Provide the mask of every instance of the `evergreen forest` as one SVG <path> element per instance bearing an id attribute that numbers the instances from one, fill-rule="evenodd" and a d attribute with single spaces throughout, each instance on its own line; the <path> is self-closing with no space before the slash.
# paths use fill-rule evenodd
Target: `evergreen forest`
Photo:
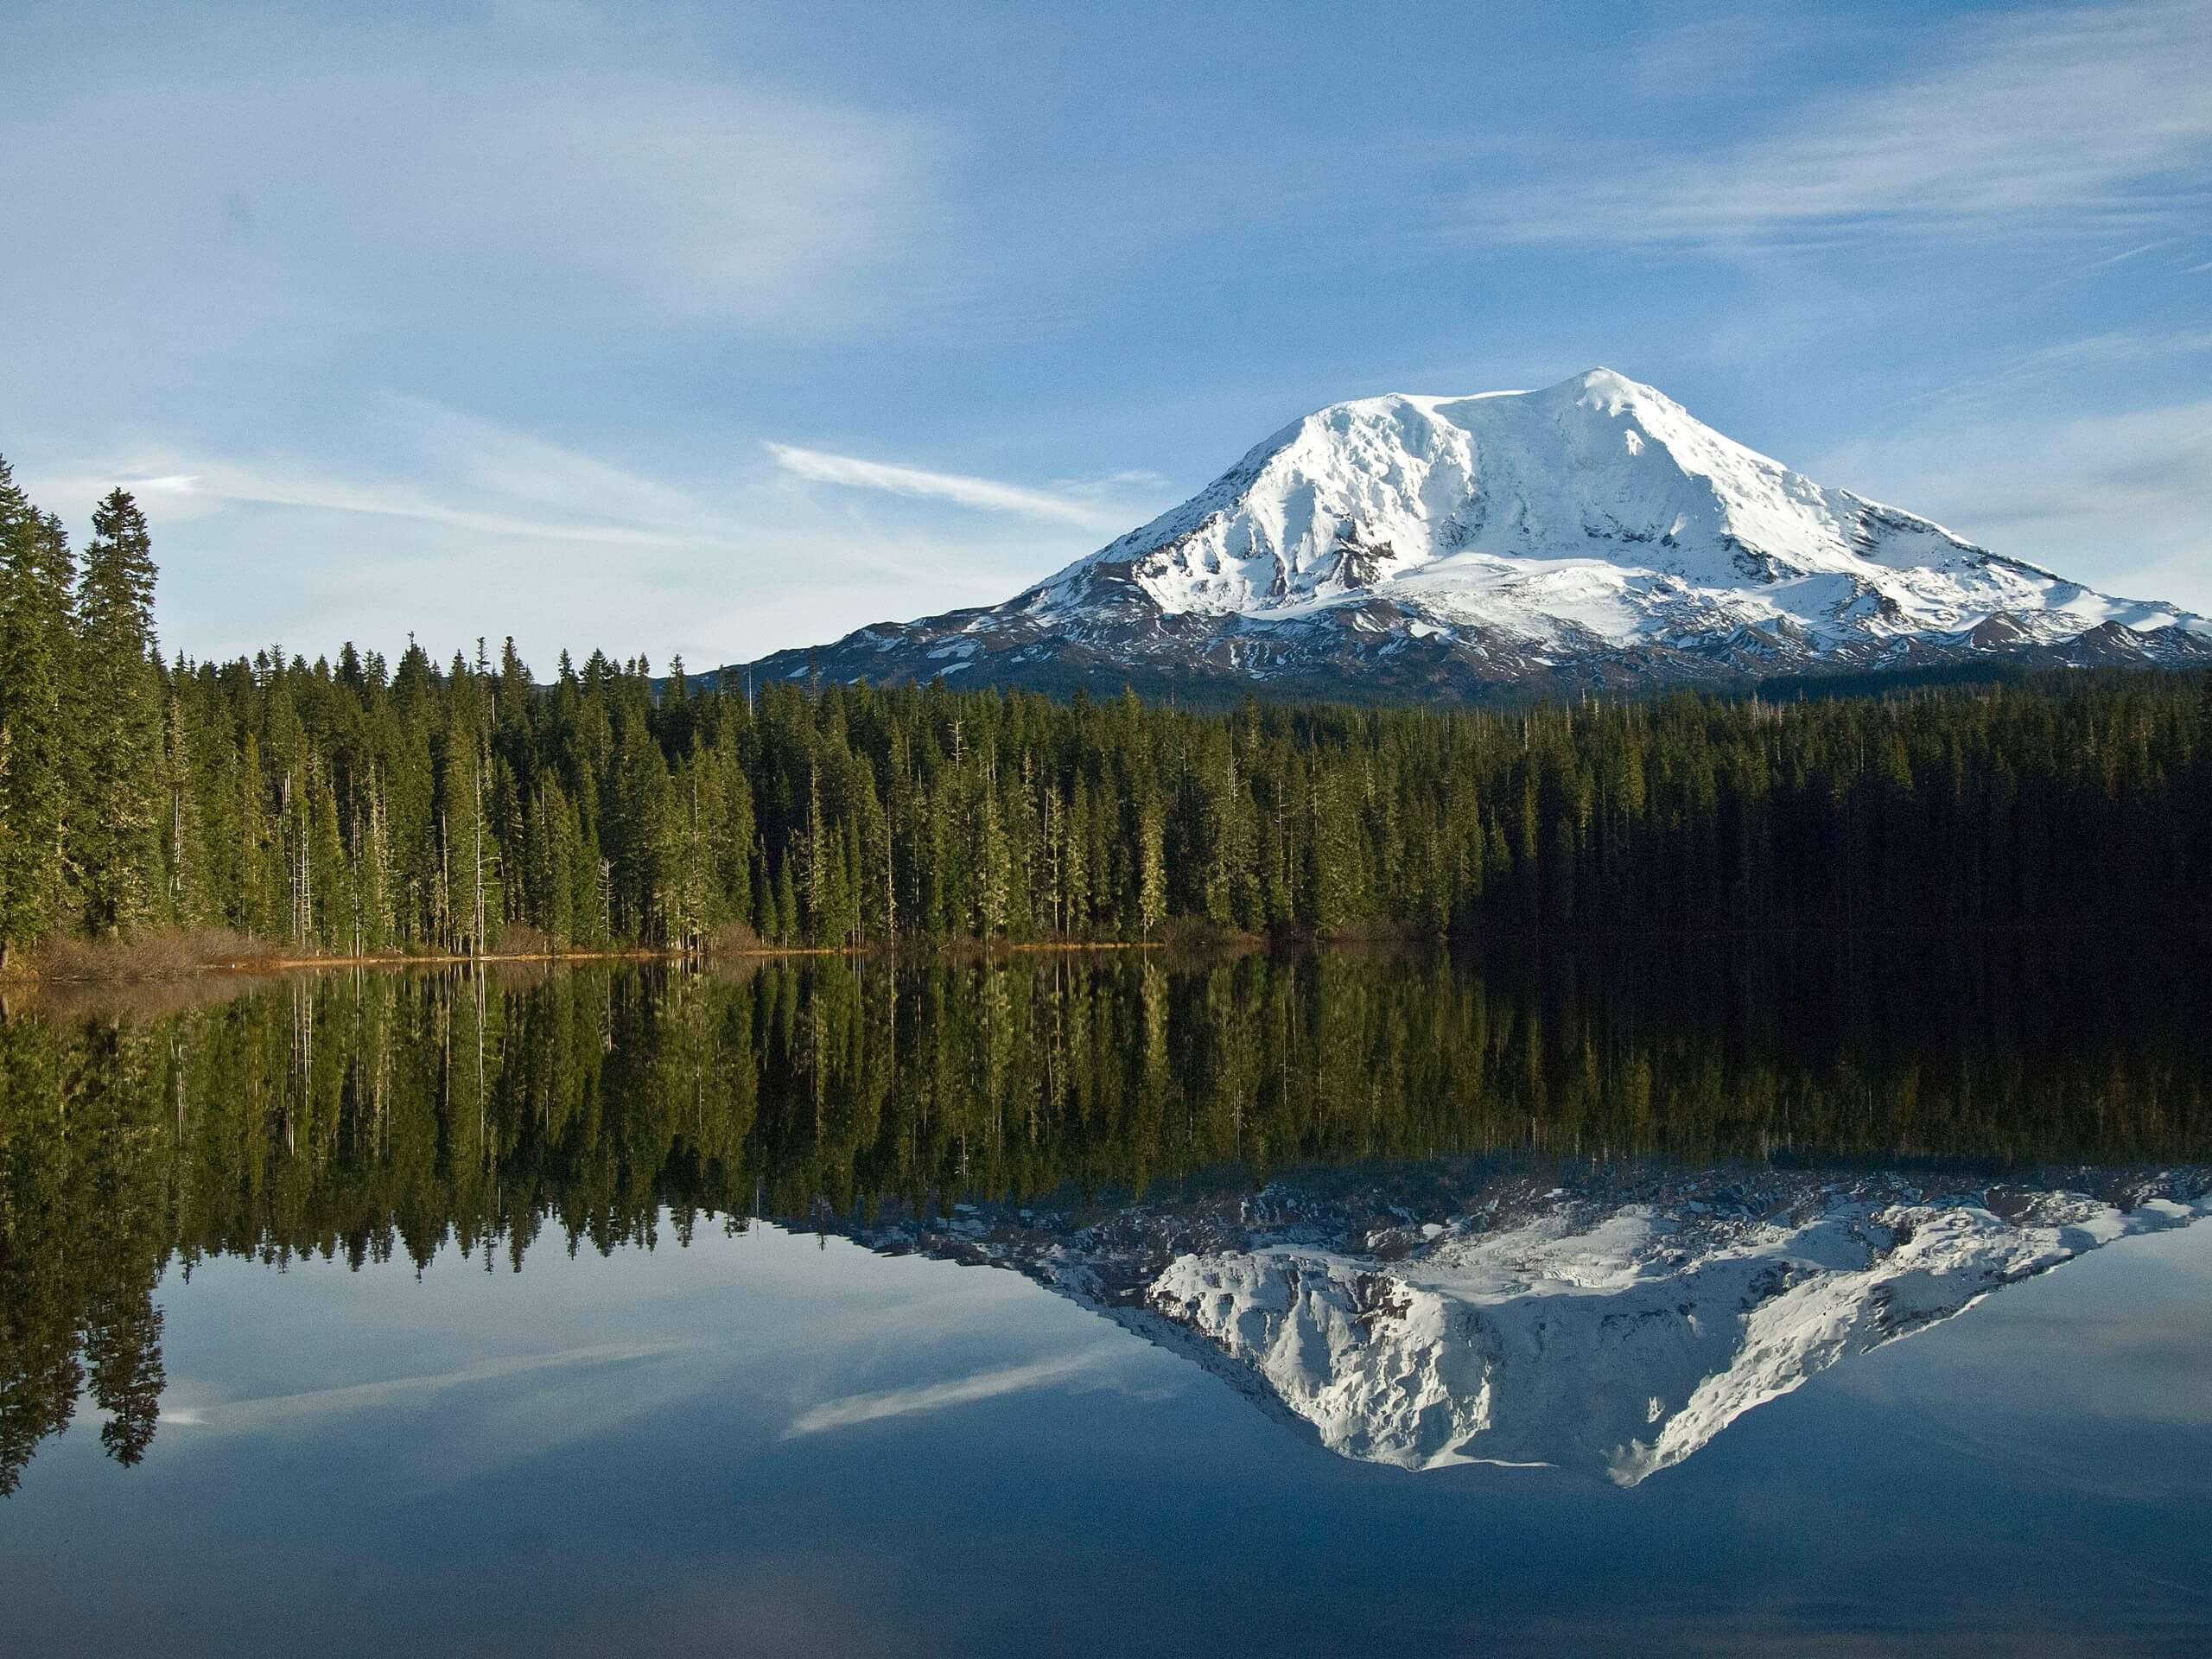
<path id="1" fill-rule="evenodd" d="M 276 646 L 228 663 L 162 656 L 153 632 L 154 562 L 146 518 L 126 491 L 103 499 L 81 551 L 0 471 L 0 963 L 57 938 L 126 939 L 162 930 L 222 930 L 301 953 L 458 955 L 639 948 L 697 954 L 732 943 L 833 947 L 921 941 L 1138 940 L 1174 931 L 1449 936 L 1528 931 L 2212 925 L 2212 680 L 2119 672 L 1843 698 L 1675 696 L 1496 712 L 1245 706 L 1219 715 L 1142 704 L 1128 693 L 1062 702 L 983 689 L 731 683 L 595 653 L 538 677 L 508 644 L 440 664 L 412 641 L 397 660 L 350 645 L 312 661 Z"/>

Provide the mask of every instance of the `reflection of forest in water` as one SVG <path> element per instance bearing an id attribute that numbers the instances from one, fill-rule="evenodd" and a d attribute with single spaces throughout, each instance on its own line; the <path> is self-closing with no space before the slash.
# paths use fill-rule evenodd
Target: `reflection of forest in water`
<path id="1" fill-rule="evenodd" d="M 700 1219 L 1032 1197 L 1071 1187 L 1105 1196 L 1215 1173 L 1231 1182 L 1294 1164 L 1491 1151 L 1585 1165 L 1618 1158 L 1888 1161 L 1927 1158 L 2121 1163 L 2203 1158 L 2212 1145 L 2201 1033 L 2211 996 L 2202 963 L 2150 953 L 2103 967 L 2071 945 L 1929 946 L 1863 939 L 1817 945 L 1526 951 L 1495 958 L 1256 955 L 1185 969 L 1131 954 L 910 966 L 818 958 L 712 973 L 595 968 L 531 976 L 386 973 L 295 980 L 175 1013 L 18 1005 L 0 1025 L 0 1493 L 86 1393 L 109 1415 L 99 1434 L 115 1458 L 135 1462 L 152 1439 L 162 1379 L 154 1289 L 167 1264 L 216 1254 L 426 1262 L 445 1243 L 515 1262 L 549 1226 L 569 1245 L 687 1240 Z"/>

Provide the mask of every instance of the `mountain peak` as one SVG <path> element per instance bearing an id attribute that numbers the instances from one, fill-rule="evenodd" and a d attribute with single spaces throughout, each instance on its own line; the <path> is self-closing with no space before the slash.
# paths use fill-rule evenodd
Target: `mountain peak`
<path id="1" fill-rule="evenodd" d="M 1448 396 L 1393 393 L 1330 404 L 1282 429 L 1188 500 L 993 609 L 863 630 L 827 652 L 787 653 L 792 667 L 880 680 L 954 674 L 1043 686 L 1218 683 L 1225 693 L 1255 682 L 1310 694 L 1414 695 L 1465 700 L 1560 690 L 1730 680 L 2005 654 L 2051 661 L 2181 661 L 2212 657 L 2212 625 L 2173 607 L 2113 598 L 1970 544 L 1929 520 L 1816 482 L 1707 427 L 1656 389 L 1600 365 L 1544 390 Z"/>
<path id="2" fill-rule="evenodd" d="M 1579 398 L 1599 399 L 1610 411 L 1633 403 L 1654 400 L 1672 404 L 1657 388 L 1635 380 L 1611 369 L 1599 365 L 1571 378 L 1551 390 L 1554 392 L 1571 392 Z"/>

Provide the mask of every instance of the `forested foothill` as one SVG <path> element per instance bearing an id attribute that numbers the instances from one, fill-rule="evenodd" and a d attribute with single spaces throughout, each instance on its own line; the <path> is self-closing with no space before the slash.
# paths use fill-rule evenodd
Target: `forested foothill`
<path id="1" fill-rule="evenodd" d="M 1489 712 L 1245 705 L 1217 715 L 1142 704 L 1128 694 L 1064 702 L 978 688 L 726 683 L 596 654 L 537 679 L 512 646 L 439 663 L 413 642 L 396 660 L 349 645 L 312 662 L 276 646 L 226 664 L 162 656 L 153 632 L 154 557 L 144 514 L 121 489 L 102 500 L 81 551 L 0 472 L 0 964 L 18 967 L 70 939 L 130 942 L 217 931 L 286 953 L 446 955 L 982 941 L 1140 941 L 1172 931 L 1312 935 L 1862 927 L 2198 926 L 2212 916 L 2212 679 L 2108 671 L 1840 698 L 1692 696 Z"/>

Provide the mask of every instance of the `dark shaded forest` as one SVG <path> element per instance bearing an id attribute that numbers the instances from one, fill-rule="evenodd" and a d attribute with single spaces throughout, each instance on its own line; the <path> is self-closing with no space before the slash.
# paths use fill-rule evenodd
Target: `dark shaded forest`
<path id="1" fill-rule="evenodd" d="M 2142 672 L 1790 702 L 1693 696 L 1491 713 L 1246 706 L 1220 716 L 1078 696 L 1067 704 L 984 690 L 693 684 L 681 665 L 563 658 L 543 683 L 507 647 L 440 665 L 413 644 L 394 662 L 351 646 L 311 662 L 276 647 L 228 664 L 162 658 L 152 633 L 153 563 L 146 521 L 124 492 L 105 499 L 83 554 L 0 476 L 0 956 L 59 937 L 125 938 L 162 929 L 222 929 L 301 951 L 448 953 L 637 947 L 701 952 L 729 942 L 843 946 L 919 940 L 1146 939 L 1173 925 L 1247 931 L 1475 936 L 1492 931 L 2061 925 L 2207 926 L 2212 911 L 2212 683 Z"/>
<path id="2" fill-rule="evenodd" d="M 19 1005 L 0 1026 L 0 1495 L 86 1392 L 109 1414 L 100 1437 L 126 1463 L 150 1440 L 162 1381 L 156 1283 L 208 1256 L 429 1263 L 445 1248 L 519 1268 L 532 1248 L 613 1249 L 766 1217 L 945 1212 L 956 1199 L 1113 1203 L 1209 1182 L 1245 1186 L 1284 1166 L 1465 1154 L 1589 1166 L 1638 1159 L 2124 1164 L 2212 1154 L 2212 1090 L 2201 1060 L 2211 978 L 2202 957 L 2148 953 L 2118 967 L 2020 940 L 1985 950 L 1873 946 L 1513 951 L 1468 963 L 1434 950 L 1378 955 L 1257 953 L 1173 972 L 1149 957 L 1032 955 L 963 965 L 849 959 L 757 960 L 742 971 L 662 968 L 300 977 L 218 1005 L 149 1019 Z"/>

